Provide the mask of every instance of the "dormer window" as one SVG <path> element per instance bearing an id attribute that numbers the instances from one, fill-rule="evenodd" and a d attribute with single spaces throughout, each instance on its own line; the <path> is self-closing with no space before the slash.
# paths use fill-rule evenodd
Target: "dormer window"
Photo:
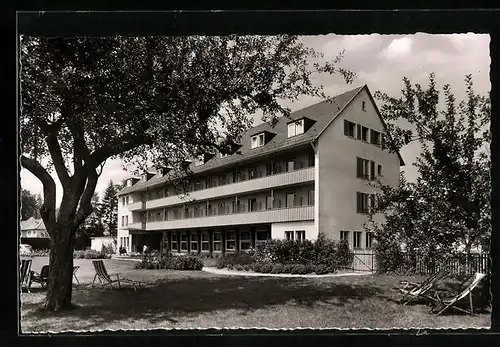
<path id="1" fill-rule="evenodd" d="M 304 120 L 302 119 L 301 119 L 288 123 L 288 138 L 298 135 L 303 134 L 304 132 Z"/>
<path id="2" fill-rule="evenodd" d="M 265 134 L 263 133 L 261 133 L 251 137 L 251 149 L 257 148 L 263 146 L 265 143 Z"/>

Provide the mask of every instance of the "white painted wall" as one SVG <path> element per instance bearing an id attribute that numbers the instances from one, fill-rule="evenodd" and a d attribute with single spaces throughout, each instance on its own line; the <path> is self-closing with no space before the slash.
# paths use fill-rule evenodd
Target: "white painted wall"
<path id="1" fill-rule="evenodd" d="M 122 216 L 128 216 L 128 222 L 130 225 L 133 221 L 132 218 L 132 214 L 128 209 L 127 205 L 122 206 L 122 197 L 126 197 L 128 195 L 119 196 L 118 203 L 118 210 L 117 233 L 117 243 L 116 252 L 119 253 L 119 248 L 121 244 L 121 238 L 123 237 L 128 238 L 128 243 L 127 252 L 131 252 L 132 238 L 130 234 L 128 229 L 125 229 L 126 225 L 122 227 Z M 129 196 L 129 204 L 133 202 L 132 193 Z"/>
<path id="2" fill-rule="evenodd" d="M 344 135 L 344 119 L 346 119 L 374 130 L 383 131 L 383 125 L 367 92 L 364 88 L 338 117 L 332 122 L 319 138 L 318 145 L 318 157 L 317 166 L 319 178 L 316 189 L 320 197 L 316 202 L 319 209 L 319 231 L 324 233 L 329 239 L 340 240 L 340 230 L 350 231 L 350 244 L 352 244 L 352 231 L 363 231 L 363 226 L 367 220 L 367 216 L 356 212 L 356 192 L 373 193 L 374 189 L 368 186 L 369 181 L 358 178 L 356 172 L 356 157 L 361 157 L 382 165 L 382 181 L 387 184 L 397 185 L 399 181 L 400 164 L 397 154 L 390 153 L 386 150 L 382 151 L 380 147 L 351 138 Z M 362 101 L 366 101 L 366 111 L 362 111 Z M 362 237 L 362 247 L 364 247 L 364 240 L 365 236 L 363 232 Z"/>
<path id="3" fill-rule="evenodd" d="M 111 246 L 116 252 L 116 247 L 114 243 L 114 241 L 112 237 L 96 237 L 91 239 L 91 249 L 97 251 L 101 251 L 103 245 L 107 246 L 107 247 Z"/>
<path id="4" fill-rule="evenodd" d="M 276 223 L 271 223 L 271 239 L 285 239 L 285 231 L 290 231 L 305 230 L 305 238 L 311 240 L 317 238 L 318 233 L 315 227 L 315 223 L 312 219 L 311 221 L 288 222 Z"/>

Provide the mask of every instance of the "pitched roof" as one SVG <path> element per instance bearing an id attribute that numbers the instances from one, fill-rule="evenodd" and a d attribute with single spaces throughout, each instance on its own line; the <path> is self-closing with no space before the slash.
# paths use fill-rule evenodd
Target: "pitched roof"
<path id="1" fill-rule="evenodd" d="M 280 117 L 276 125 L 273 127 L 268 123 L 263 123 L 249 129 L 242 134 L 241 147 L 238 152 L 232 155 L 222 158 L 215 156 L 206 163 L 202 165 L 198 166 L 191 164 L 190 169 L 195 174 L 226 167 L 264 155 L 283 150 L 310 143 L 317 139 L 320 135 L 354 98 L 362 89 L 368 87 L 364 85 L 348 91 L 334 97 L 294 112 L 288 117 Z M 146 182 L 141 181 L 130 187 L 123 188 L 117 195 L 128 193 L 150 187 L 156 186 L 169 181 L 171 178 L 168 174 L 164 176 L 157 174 Z M 311 127 L 301 135 L 288 138 L 287 124 L 291 121 L 300 119 L 304 117 L 314 121 Z M 274 137 L 262 147 L 251 149 L 251 137 L 266 131 L 275 135 Z"/>
<path id="2" fill-rule="evenodd" d="M 32 217 L 27 220 L 23 221 L 20 222 L 21 230 L 46 230 L 45 226 L 42 219 L 36 219 Z"/>

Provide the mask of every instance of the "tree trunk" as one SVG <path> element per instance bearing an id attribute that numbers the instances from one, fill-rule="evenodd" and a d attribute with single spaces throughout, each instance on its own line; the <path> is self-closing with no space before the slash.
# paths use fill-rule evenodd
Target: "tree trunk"
<path id="1" fill-rule="evenodd" d="M 73 253 L 75 238 L 76 228 L 71 225 L 62 225 L 59 222 L 52 234 L 51 241 L 49 263 L 49 279 L 48 288 L 45 305 L 46 310 L 55 311 L 72 308 L 72 289 L 73 267 Z"/>

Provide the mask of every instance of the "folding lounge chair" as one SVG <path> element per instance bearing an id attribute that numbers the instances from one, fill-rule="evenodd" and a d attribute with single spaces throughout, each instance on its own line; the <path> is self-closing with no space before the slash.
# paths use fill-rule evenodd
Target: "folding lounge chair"
<path id="1" fill-rule="evenodd" d="M 400 301 L 402 303 L 405 305 L 412 299 L 424 299 L 428 300 L 432 302 L 437 302 L 438 300 L 429 294 L 434 285 L 438 282 L 444 279 L 449 276 L 449 272 L 444 270 L 431 276 L 422 282 L 421 283 L 405 282 L 405 287 L 399 289 L 404 294 Z"/>
<path id="2" fill-rule="evenodd" d="M 459 290 L 454 295 L 447 298 L 441 298 L 438 294 L 438 304 L 429 311 L 432 313 L 437 313 L 437 315 L 441 314 L 448 309 L 451 308 L 467 313 L 474 316 L 472 296 L 472 292 L 477 285 L 486 277 L 486 274 L 480 273 L 476 273 L 470 277 L 464 282 L 468 282 L 468 280 L 473 279 L 467 286 L 463 287 L 464 281 Z M 469 309 L 464 309 L 457 306 L 458 302 L 463 299 L 469 295 Z"/>
<path id="3" fill-rule="evenodd" d="M 79 281 L 76 275 L 76 272 L 79 270 L 80 266 L 74 266 L 73 269 L 73 276 L 77 283 L 78 285 L 79 283 Z"/>
<path id="4" fill-rule="evenodd" d="M 46 288 L 44 287 L 48 284 L 49 276 L 49 265 L 44 265 L 39 273 L 32 271 L 31 272 L 28 288 L 30 289 L 33 282 L 39 283 L 42 287 L 44 289 Z"/>
<path id="5" fill-rule="evenodd" d="M 101 285 L 109 284 L 111 288 L 113 288 L 112 283 L 118 283 L 118 287 L 121 288 L 121 282 L 129 283 L 133 284 L 134 290 L 136 290 L 136 285 L 142 285 L 142 283 L 138 281 L 129 280 L 129 279 L 120 278 L 120 273 L 108 274 L 103 261 L 101 260 L 93 260 L 93 265 L 96 272 L 94 279 L 92 283 L 92 287 L 93 287 L 96 279 L 99 279 Z M 116 276 L 116 279 L 112 279 L 111 276 Z"/>
<path id="6" fill-rule="evenodd" d="M 28 293 L 30 293 L 29 282 L 30 284 L 31 271 L 31 267 L 32 261 L 30 258 L 29 260 L 23 259 L 25 260 L 21 260 L 20 273 L 20 280 L 21 290 L 23 287 L 27 288 Z"/>

